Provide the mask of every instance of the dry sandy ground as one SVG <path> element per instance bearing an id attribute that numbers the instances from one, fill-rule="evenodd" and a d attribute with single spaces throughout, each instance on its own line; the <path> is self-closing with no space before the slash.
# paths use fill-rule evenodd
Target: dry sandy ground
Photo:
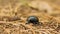
<path id="1" fill-rule="evenodd" d="M 22 0 L 0 0 L 0 34 L 60 34 L 60 10 L 59 6 L 60 8 L 59 3 L 60 1 L 58 0 L 44 0 L 42 1 L 48 2 L 51 6 L 51 8 L 52 6 L 54 10 L 51 15 L 48 14 L 43 12 L 39 12 L 39 10 L 33 9 L 35 7 L 31 8 L 25 3 L 28 3 L 29 5 L 29 3 L 25 1 L 26 2 L 22 2 Z M 39 22 L 43 24 L 38 25 L 30 24 L 26 24 L 26 20 L 28 16 L 33 16 L 31 15 L 37 16 L 39 18 Z M 28 1 L 33 1 L 31 0 L 30 0 Z M 23 0 L 23 1 L 24 1 L 25 0 Z"/>

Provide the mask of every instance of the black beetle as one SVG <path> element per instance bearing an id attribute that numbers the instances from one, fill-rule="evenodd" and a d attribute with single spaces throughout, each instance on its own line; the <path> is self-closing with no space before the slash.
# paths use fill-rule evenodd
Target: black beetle
<path id="1" fill-rule="evenodd" d="M 39 24 L 39 20 L 38 17 L 34 16 L 29 16 L 27 19 L 27 23 L 26 24 L 32 23 L 35 24 Z"/>

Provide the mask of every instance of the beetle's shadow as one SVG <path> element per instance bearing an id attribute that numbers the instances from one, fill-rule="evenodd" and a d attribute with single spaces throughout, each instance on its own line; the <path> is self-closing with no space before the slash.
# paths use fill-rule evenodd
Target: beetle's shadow
<path id="1" fill-rule="evenodd" d="M 31 26 L 42 26 L 44 24 L 41 22 L 37 22 L 39 23 L 32 23 L 33 25 Z M 28 24 L 29 25 L 31 23 L 26 23 L 26 26 Z"/>

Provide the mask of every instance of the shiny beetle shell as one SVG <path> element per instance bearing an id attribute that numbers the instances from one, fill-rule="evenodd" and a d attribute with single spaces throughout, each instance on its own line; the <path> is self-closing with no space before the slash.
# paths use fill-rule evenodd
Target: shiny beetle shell
<path id="1" fill-rule="evenodd" d="M 38 17 L 34 16 L 29 16 L 27 19 L 27 23 L 29 23 L 38 24 L 39 20 Z"/>

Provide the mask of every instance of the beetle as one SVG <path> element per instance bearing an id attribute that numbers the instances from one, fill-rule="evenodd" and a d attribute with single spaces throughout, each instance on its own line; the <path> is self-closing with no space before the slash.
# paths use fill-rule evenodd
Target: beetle
<path id="1" fill-rule="evenodd" d="M 26 24 L 32 23 L 33 24 L 39 24 L 39 20 L 38 17 L 34 16 L 29 16 L 26 21 L 28 22 Z"/>

